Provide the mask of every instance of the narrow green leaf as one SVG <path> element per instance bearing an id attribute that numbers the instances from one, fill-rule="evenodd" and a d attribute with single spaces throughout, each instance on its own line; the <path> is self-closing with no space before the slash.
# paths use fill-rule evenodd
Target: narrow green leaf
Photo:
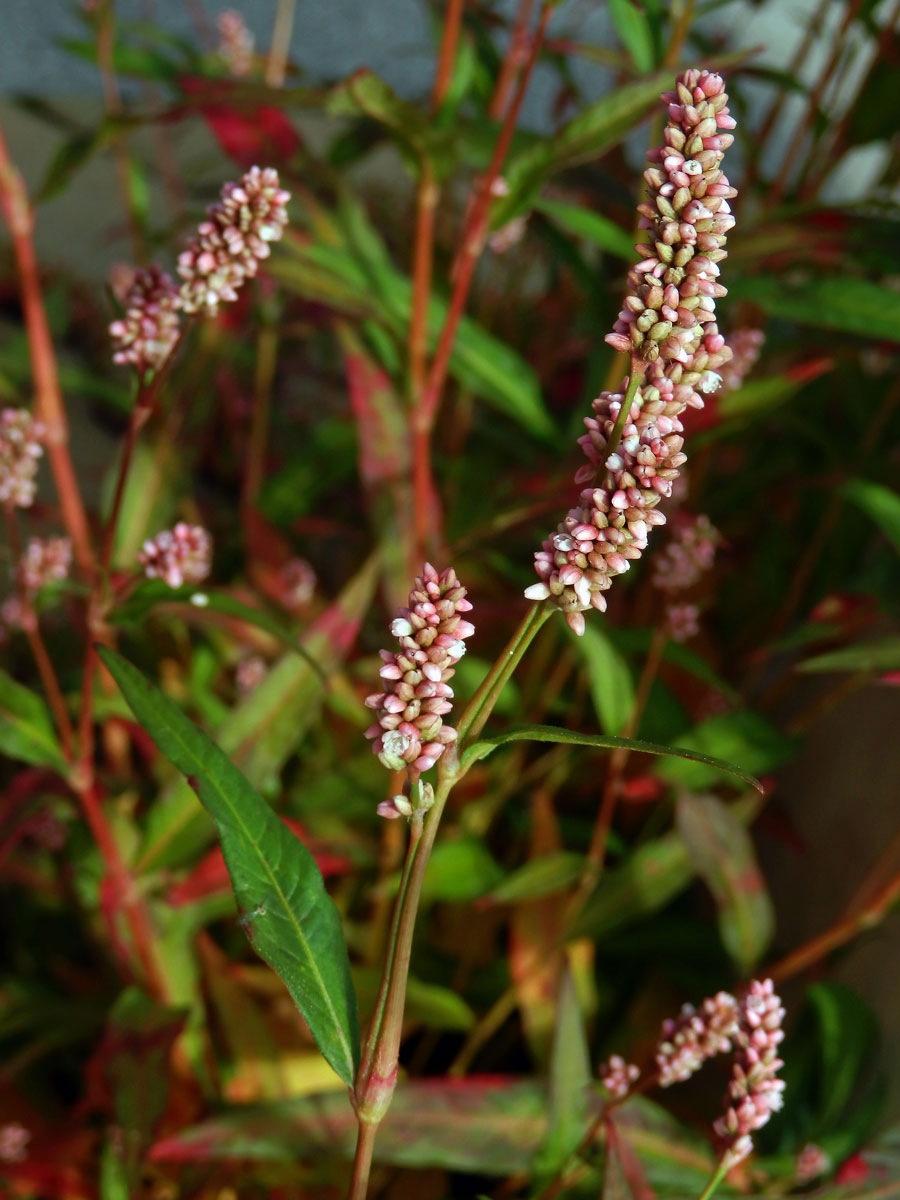
<path id="1" fill-rule="evenodd" d="M 849 646 L 813 657 L 799 664 L 797 669 L 805 672 L 856 671 L 876 672 L 881 671 L 892 671 L 900 669 L 900 637 L 890 636 L 868 642 Z"/>
<path id="2" fill-rule="evenodd" d="M 749 833 L 730 808 L 714 796 L 685 793 L 679 797 L 676 813 L 677 826 L 695 870 L 708 886 L 717 904 L 719 929 L 725 947 L 742 975 L 748 975 L 769 945 L 774 929 L 774 909 L 761 872 Z"/>
<path id="3" fill-rule="evenodd" d="M 327 893 L 314 857 L 263 801 L 221 750 L 133 666 L 104 646 L 98 651 L 136 716 L 162 752 L 182 772 L 216 823 L 244 929 L 258 954 L 271 965 L 285 983 L 325 1058 L 348 1085 L 352 1085 L 359 1059 L 359 1033 L 355 999 L 338 912 Z"/>
<path id="4" fill-rule="evenodd" d="M 717 401 L 717 415 L 724 421 L 746 421 L 767 415 L 791 399 L 802 388 L 802 382 L 785 375 L 778 375 L 765 378 L 749 380 L 733 391 L 728 392 Z"/>
<path id="5" fill-rule="evenodd" d="M 556 1022 L 550 1062 L 550 1080 L 547 1134 L 533 1160 L 532 1169 L 539 1180 L 546 1180 L 556 1174 L 576 1148 L 587 1127 L 590 1090 L 592 1074 L 584 1022 L 570 968 L 567 963 L 562 972 L 557 1000 Z"/>
<path id="6" fill-rule="evenodd" d="M 11 759 L 38 766 L 47 766 L 60 771 L 64 769 L 64 762 L 47 707 L 40 697 L 14 680 L 5 672 L 0 669 L 0 751 Z"/>
<path id="7" fill-rule="evenodd" d="M 900 494 L 878 483 L 860 479 L 854 479 L 847 482 L 842 489 L 843 495 L 859 508 L 876 523 L 897 551 L 900 553 Z"/>
<path id="8" fill-rule="evenodd" d="M 599 157 L 624 137 L 655 103 L 659 102 L 660 93 L 672 84 L 671 74 L 660 73 L 616 89 L 584 109 L 550 138 L 537 141 L 525 149 L 510 156 L 504 174 L 509 187 L 509 194 L 492 209 L 491 222 L 493 228 L 498 228 L 531 206 L 543 185 L 552 175 L 569 166 Z"/>
<path id="9" fill-rule="evenodd" d="M 649 73 L 655 66 L 653 39 L 652 32 L 646 15 L 630 0 L 607 0 L 607 10 L 619 39 L 627 50 L 636 69 L 642 73 Z"/>
<path id="10" fill-rule="evenodd" d="M 801 284 L 789 284 L 785 279 L 772 277 L 744 278 L 729 286 L 732 300 L 740 299 L 756 304 L 769 314 L 786 320 L 872 339 L 882 339 L 892 342 L 900 342 L 900 294 L 888 286 L 855 276 L 828 275 L 809 279 Z"/>
<path id="11" fill-rule="evenodd" d="M 626 661 L 605 632 L 596 623 L 587 626 L 582 637 L 578 639 L 577 645 L 587 664 L 592 699 L 598 719 L 603 730 L 617 735 L 626 725 L 634 709 L 635 694 L 631 671 Z"/>
<path id="12" fill-rule="evenodd" d="M 434 1029 L 464 1032 L 472 1028 L 475 1023 L 475 1015 L 471 1007 L 461 995 L 449 988 L 410 976 L 407 984 L 404 1020 Z M 354 969 L 354 978 L 360 1003 L 360 1010 L 363 1015 L 371 1011 L 374 1007 L 381 976 L 380 968 Z"/>
<path id="13" fill-rule="evenodd" d="M 632 752 L 685 760 L 704 769 L 704 777 L 709 771 L 726 773 L 734 776 L 762 793 L 762 786 L 756 778 L 731 762 L 684 746 L 664 746 L 639 740 L 605 735 L 584 734 L 552 726 L 528 725 L 513 728 L 490 738 L 483 739 L 466 747 L 461 758 L 464 770 L 493 752 L 498 746 L 517 741 L 530 741 L 583 746 L 598 749 L 624 748 Z"/>
<path id="14" fill-rule="evenodd" d="M 622 228 L 598 212 L 576 205 L 540 198 L 534 204 L 535 209 L 546 216 L 561 228 L 589 242 L 604 251 L 613 254 L 630 262 L 634 256 L 634 238 L 631 232 Z"/>

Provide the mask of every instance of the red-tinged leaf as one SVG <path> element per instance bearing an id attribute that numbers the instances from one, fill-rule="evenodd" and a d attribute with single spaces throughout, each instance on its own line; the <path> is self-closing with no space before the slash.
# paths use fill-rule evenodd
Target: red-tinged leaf
<path id="1" fill-rule="evenodd" d="M 230 891 L 230 879 L 221 849 L 217 846 L 206 853 L 186 877 L 171 887 L 166 897 L 167 903 L 176 907 L 183 907 L 213 893 Z M 301 823 L 289 817 L 279 814 L 281 819 L 309 849 L 324 878 L 344 873 L 352 867 L 352 862 L 346 856 L 333 854 L 317 846 Z"/>
<path id="2" fill-rule="evenodd" d="M 376 1162 L 407 1167 L 433 1167 L 498 1176 L 525 1170 L 546 1129 L 545 1090 L 536 1080 L 497 1076 L 473 1076 L 460 1080 L 429 1079 L 400 1084 L 375 1142 Z M 300 1099 L 236 1109 L 157 1143 L 150 1152 L 152 1161 L 170 1163 L 244 1159 L 294 1163 L 299 1156 L 317 1160 L 336 1156 L 352 1157 L 357 1122 L 346 1095 L 334 1092 Z"/>
<path id="3" fill-rule="evenodd" d="M 345 328 L 341 333 L 345 348 L 345 366 L 352 409 L 356 423 L 359 443 L 359 474 L 365 490 L 368 512 L 380 546 L 387 601 L 391 608 L 402 606 L 408 594 L 410 561 L 412 554 L 412 495 L 409 482 L 411 451 L 407 418 L 389 377 L 370 357 L 360 341 Z M 439 520 L 436 497 L 432 497 L 432 528 L 436 528 Z"/>
<path id="4" fill-rule="evenodd" d="M 871 1169 L 860 1153 L 855 1153 L 842 1163 L 835 1176 L 835 1182 L 839 1185 L 857 1184 L 865 1182 L 871 1175 Z"/>
<path id="5" fill-rule="evenodd" d="M 643 1165 L 630 1140 L 627 1128 L 620 1129 L 616 1114 L 612 1112 L 607 1129 L 607 1141 L 610 1160 L 615 1156 L 617 1160 L 620 1177 L 628 1188 L 626 1193 L 633 1200 L 655 1200 L 655 1193 L 648 1181 Z"/>
<path id="6" fill-rule="evenodd" d="M 750 835 L 730 808 L 714 796 L 682 793 L 677 808 L 677 826 L 694 868 L 710 889 L 718 907 L 719 930 L 725 947 L 740 970 L 745 974 L 751 970 L 769 944 L 774 928 L 774 909 L 758 864 Z"/>
<path id="7" fill-rule="evenodd" d="M 199 105 L 199 110 L 225 153 L 245 170 L 258 163 L 277 164 L 287 161 L 300 149 L 301 139 L 295 128 L 281 110 L 270 105 L 258 105 L 233 107 L 228 103 L 229 81 L 220 81 L 215 84 L 204 78 L 183 77 L 179 81 L 182 90 L 188 95 L 200 95 L 211 98 Z"/>

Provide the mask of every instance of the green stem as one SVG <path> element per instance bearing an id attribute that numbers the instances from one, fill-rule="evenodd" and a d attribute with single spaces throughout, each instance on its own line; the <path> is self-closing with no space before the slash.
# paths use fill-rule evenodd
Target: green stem
<path id="1" fill-rule="evenodd" d="M 364 1121 L 360 1121 L 350 1187 L 348 1194 L 348 1200 L 365 1200 L 367 1192 L 377 1126 Z"/>
<path id="2" fill-rule="evenodd" d="M 726 1176 L 728 1168 L 723 1159 L 718 1166 L 715 1172 L 698 1198 L 698 1200 L 710 1200 L 710 1199 Z"/>
<path id="3" fill-rule="evenodd" d="M 480 732 L 491 713 L 506 683 L 540 628 L 554 610 L 544 600 L 534 604 L 528 611 L 463 712 L 457 726 L 458 744 L 462 745 L 465 740 L 473 741 Z"/>
<path id="4" fill-rule="evenodd" d="M 633 401 L 646 372 L 646 364 L 632 358 L 631 369 L 628 386 L 618 415 L 606 448 L 607 457 L 615 452 L 620 442 L 622 435 Z"/>

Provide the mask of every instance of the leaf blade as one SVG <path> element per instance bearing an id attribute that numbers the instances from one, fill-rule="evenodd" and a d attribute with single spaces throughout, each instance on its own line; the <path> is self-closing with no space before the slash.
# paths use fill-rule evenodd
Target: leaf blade
<path id="1" fill-rule="evenodd" d="M 258 954 L 273 967 L 285 983 L 323 1054 L 349 1087 L 359 1062 L 359 1032 L 355 1000 L 338 912 L 325 890 L 321 875 L 311 854 L 275 815 L 221 750 L 143 675 L 109 648 L 99 647 L 98 651 L 136 716 L 162 752 L 185 775 L 217 825 L 237 902 L 246 910 L 242 923 Z M 283 888 L 278 869 L 284 864 L 284 878 L 291 878 L 290 890 Z"/>

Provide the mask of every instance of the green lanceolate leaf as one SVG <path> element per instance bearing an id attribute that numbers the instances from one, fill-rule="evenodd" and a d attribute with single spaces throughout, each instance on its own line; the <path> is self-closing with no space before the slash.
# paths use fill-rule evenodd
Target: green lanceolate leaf
<path id="1" fill-rule="evenodd" d="M 652 104 L 658 102 L 661 91 L 671 85 L 671 74 L 659 73 L 619 88 L 590 105 L 560 129 L 552 138 L 537 142 L 517 154 L 511 155 L 503 174 L 509 186 L 509 194 L 492 209 L 491 226 L 497 229 L 531 205 L 545 182 L 554 174 L 569 166 L 599 157 L 625 136 Z"/>
<path id="2" fill-rule="evenodd" d="M 633 752 L 680 759 L 735 776 L 762 793 L 762 786 L 756 778 L 731 762 L 690 749 L 676 746 L 666 746 L 634 739 L 602 735 L 584 734 L 552 726 L 529 725 L 516 727 L 490 738 L 483 739 L 467 746 L 462 755 L 463 771 L 484 758 L 499 746 L 515 741 L 528 741 L 583 746 L 598 749 L 626 749 Z"/>
<path id="3" fill-rule="evenodd" d="M 0 752 L 12 759 L 37 766 L 47 766 L 59 770 L 63 769 L 64 762 L 47 708 L 40 697 L 11 678 L 6 672 L 0 671 Z"/>
<path id="4" fill-rule="evenodd" d="M 758 864 L 750 834 L 728 806 L 714 796 L 685 793 L 679 799 L 676 812 L 678 829 L 697 874 L 705 881 L 716 900 L 720 933 L 726 949 L 741 972 L 747 975 L 768 947 L 774 928 L 774 909 Z"/>
<path id="5" fill-rule="evenodd" d="M 847 482 L 842 489 L 844 496 L 859 508 L 877 524 L 896 550 L 900 554 L 900 494 L 878 483 L 859 479 L 854 479 Z"/>
<path id="6" fill-rule="evenodd" d="M 183 773 L 216 824 L 244 928 L 257 953 L 277 972 L 288 988 L 323 1055 L 347 1084 L 352 1084 L 359 1058 L 359 1034 L 356 1004 L 338 912 L 324 888 L 323 879 L 312 855 L 265 803 L 221 750 L 141 673 L 107 647 L 98 650 L 135 715 L 163 754 Z"/>

